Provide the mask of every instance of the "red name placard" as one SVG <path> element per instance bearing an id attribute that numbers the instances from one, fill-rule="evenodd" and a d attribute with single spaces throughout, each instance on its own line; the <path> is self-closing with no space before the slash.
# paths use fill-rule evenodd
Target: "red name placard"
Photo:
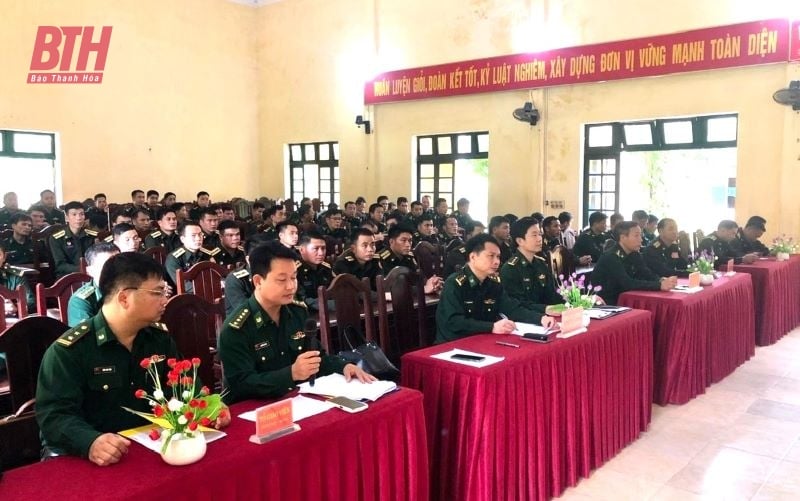
<path id="1" fill-rule="evenodd" d="M 292 404 L 291 399 L 287 399 L 256 409 L 256 436 L 265 436 L 292 426 L 293 421 Z"/>
<path id="2" fill-rule="evenodd" d="M 545 52 L 520 54 L 387 72 L 366 83 L 364 91 L 365 104 L 371 104 L 460 95 L 643 77 L 704 70 L 784 62 L 788 60 L 790 47 L 789 36 L 790 27 L 788 19 L 773 19 L 637 39 L 554 50 Z M 800 35 L 793 33 L 796 40 Z"/>

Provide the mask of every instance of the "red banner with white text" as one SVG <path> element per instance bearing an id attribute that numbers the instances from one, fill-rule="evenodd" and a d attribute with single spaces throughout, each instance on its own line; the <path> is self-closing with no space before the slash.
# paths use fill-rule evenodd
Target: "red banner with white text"
<path id="1" fill-rule="evenodd" d="M 705 70 L 785 62 L 789 60 L 790 42 L 790 22 L 786 19 L 773 19 L 636 39 L 540 52 L 497 57 L 387 72 L 366 83 L 364 91 L 364 104 L 372 104 L 461 95 L 644 77 Z M 800 46 L 796 22 L 791 33 L 796 46 Z M 792 56 L 799 60 L 800 48 L 792 48 Z"/>

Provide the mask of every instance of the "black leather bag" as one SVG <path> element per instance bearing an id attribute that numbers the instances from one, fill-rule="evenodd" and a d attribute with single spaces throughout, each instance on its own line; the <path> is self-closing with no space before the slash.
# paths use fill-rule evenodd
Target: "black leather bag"
<path id="1" fill-rule="evenodd" d="M 346 326 L 343 331 L 344 340 L 349 349 L 341 351 L 338 354 L 347 361 L 356 365 L 365 371 L 375 376 L 380 379 L 391 379 L 395 377 L 399 374 L 399 370 L 394 366 L 381 349 L 375 342 L 366 342 L 363 337 L 357 329 L 351 326 Z"/>

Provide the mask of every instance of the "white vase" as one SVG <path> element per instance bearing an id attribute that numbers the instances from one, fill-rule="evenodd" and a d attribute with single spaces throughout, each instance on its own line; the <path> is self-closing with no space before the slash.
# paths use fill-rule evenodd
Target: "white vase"
<path id="1" fill-rule="evenodd" d="M 170 440 L 166 449 L 161 454 L 162 459 L 168 464 L 178 466 L 191 464 L 198 461 L 204 457 L 207 447 L 204 435 L 199 431 L 195 431 L 190 437 L 181 433 L 175 434 Z M 162 435 L 162 446 L 167 437 L 166 430 Z"/>
<path id="2" fill-rule="evenodd" d="M 789 253 L 778 252 L 776 256 L 778 261 L 784 261 L 789 260 L 790 257 Z"/>
<path id="3" fill-rule="evenodd" d="M 714 282 L 714 278 L 713 274 L 704 274 L 700 276 L 700 284 L 703 285 L 710 285 Z"/>

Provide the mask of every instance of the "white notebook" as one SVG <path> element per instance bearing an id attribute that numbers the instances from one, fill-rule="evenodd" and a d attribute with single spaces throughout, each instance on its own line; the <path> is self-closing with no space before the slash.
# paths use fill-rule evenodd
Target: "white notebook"
<path id="1" fill-rule="evenodd" d="M 375 381 L 371 383 L 363 383 L 354 378 L 347 382 L 342 374 L 332 374 L 330 375 L 317 378 L 313 387 L 307 382 L 303 383 L 299 385 L 300 393 L 304 393 L 328 396 L 343 396 L 355 400 L 367 400 L 374 401 L 386 394 L 397 389 L 396 383 L 389 381 Z"/>

